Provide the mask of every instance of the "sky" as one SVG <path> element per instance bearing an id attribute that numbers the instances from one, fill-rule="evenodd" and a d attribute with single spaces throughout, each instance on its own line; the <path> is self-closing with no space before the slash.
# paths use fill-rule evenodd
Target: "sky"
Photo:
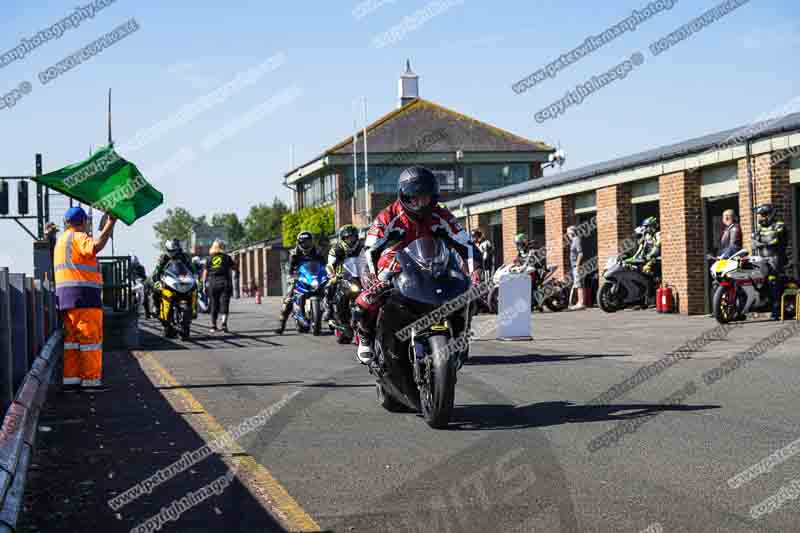
<path id="1" fill-rule="evenodd" d="M 649 0 L 582 1 L 468 0 L 334 0 L 309 2 L 116 0 L 0 69 L 0 98 L 27 81 L 32 88 L 11 107 L 0 109 L 0 176 L 33 175 L 35 153 L 42 153 L 45 173 L 81 160 L 106 141 L 106 92 L 113 89 L 113 135 L 120 154 L 137 165 L 166 199 L 161 207 L 129 227 L 119 223 L 114 235 L 116 254 L 137 254 L 150 271 L 157 254 L 153 224 L 163 218 L 167 208 L 184 207 L 196 216 L 232 211 L 244 217 L 252 205 L 290 196 L 282 184 L 293 144 L 296 164 L 306 162 L 353 132 L 353 101 L 365 97 L 370 122 L 397 106 L 397 80 L 408 57 L 420 79 L 420 96 L 522 136 L 564 148 L 567 170 L 706 134 L 746 124 L 787 103 L 800 93 L 800 15 L 795 0 L 752 0 L 655 56 L 649 46 L 720 3 L 716 1 L 663 0 L 660 12 L 519 95 L 511 85 L 648 6 Z M 3 5 L 0 39 L 0 55 L 69 16 L 78 21 L 76 6 L 86 7 L 92 0 L 35 2 L 8 0 Z M 545 121 L 534 116 L 574 89 L 638 53 L 644 61 L 629 73 Z M 133 18 L 139 28 L 84 62 L 44 84 L 38 74 Z M 32 240 L 12 221 L 0 221 L 0 266 L 32 272 Z"/>

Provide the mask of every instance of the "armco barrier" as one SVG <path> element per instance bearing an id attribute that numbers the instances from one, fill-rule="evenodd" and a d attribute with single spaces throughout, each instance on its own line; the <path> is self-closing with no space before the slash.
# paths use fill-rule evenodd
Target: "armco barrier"
<path id="1" fill-rule="evenodd" d="M 45 401 L 48 387 L 52 380 L 54 370 L 63 355 L 63 333 L 61 329 L 52 333 L 21 383 L 14 400 L 8 408 L 0 428 L 0 503 L 0 533 L 12 533 L 16 532 L 22 506 L 28 467 L 33 453 L 40 410 Z"/>
<path id="2" fill-rule="evenodd" d="M 63 333 L 60 329 L 55 294 L 50 282 L 37 280 L 19 273 L 10 273 L 7 268 L 0 268 L 0 407 L 5 414 L 0 427 L 0 533 L 15 532 L 22 505 L 26 477 L 34 446 L 40 409 L 45 401 L 49 384 L 61 375 L 59 371 L 63 353 Z"/>

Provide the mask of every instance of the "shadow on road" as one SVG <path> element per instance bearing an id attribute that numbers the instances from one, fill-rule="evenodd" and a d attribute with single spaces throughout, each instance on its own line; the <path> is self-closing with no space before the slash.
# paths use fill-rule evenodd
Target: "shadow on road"
<path id="1" fill-rule="evenodd" d="M 254 382 L 232 383 L 218 383 L 196 384 L 189 384 L 177 386 L 166 386 L 156 387 L 160 390 L 183 389 L 221 388 L 250 387 L 265 387 L 286 385 L 303 383 L 302 381 L 294 380 L 286 380 L 288 381 L 266 382 Z"/>
<path id="2" fill-rule="evenodd" d="M 586 359 L 608 357 L 630 357 L 632 354 L 556 354 L 552 355 L 538 354 L 521 354 L 519 355 L 481 356 L 471 356 L 466 364 L 469 365 L 506 365 L 536 363 L 548 363 L 566 361 L 580 361 Z"/>
<path id="3" fill-rule="evenodd" d="M 619 421 L 648 416 L 654 416 L 665 411 L 692 411 L 721 408 L 717 405 L 631 404 L 599 405 L 580 405 L 565 401 L 537 403 L 519 407 L 507 404 L 458 406 L 454 408 L 453 418 L 449 429 L 462 430 L 499 430 L 533 428 L 570 423 L 579 423 L 609 421 Z"/>
<path id="4" fill-rule="evenodd" d="M 257 335 L 250 335 L 235 331 L 228 333 L 218 332 L 212 334 L 207 327 L 193 324 L 189 340 L 184 341 L 177 338 L 171 339 L 164 337 L 160 324 L 152 319 L 151 321 L 140 321 L 139 333 L 140 337 L 140 345 L 143 350 L 152 351 L 191 350 L 202 349 L 211 350 L 241 348 L 279 347 L 283 345 L 268 339 L 279 337 L 273 333 Z"/>
<path id="5" fill-rule="evenodd" d="M 174 408 L 165 397 L 173 392 L 159 390 L 145 374 L 136 357 L 127 352 L 105 352 L 104 357 L 104 381 L 109 387 L 109 391 L 62 393 L 51 387 L 48 400 L 42 411 L 41 425 L 49 427 L 50 431 L 40 432 L 36 441 L 35 461 L 26 485 L 25 502 L 22 530 L 55 533 L 97 532 L 112 533 L 128 533 L 183 498 L 208 486 L 231 470 L 218 454 L 214 454 L 190 466 L 142 496 L 114 511 L 108 501 L 136 484 L 182 459 L 182 454 L 200 451 L 206 443 L 184 416 L 191 413 Z M 283 533 L 287 532 L 236 477 L 229 484 L 208 499 L 170 516 L 178 522 L 167 522 L 149 530 L 175 531 L 248 533 L 253 531 Z"/>

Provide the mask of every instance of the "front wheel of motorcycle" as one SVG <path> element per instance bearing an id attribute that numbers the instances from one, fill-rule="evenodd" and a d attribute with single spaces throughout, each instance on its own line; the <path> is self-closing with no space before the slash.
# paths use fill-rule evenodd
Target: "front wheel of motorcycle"
<path id="1" fill-rule="evenodd" d="M 721 324 L 728 324 L 738 316 L 739 312 L 737 308 L 735 295 L 731 303 L 731 298 L 730 289 L 726 287 L 720 286 L 715 291 L 712 302 L 712 310 L 714 318 Z"/>
<path id="2" fill-rule="evenodd" d="M 436 335 L 429 338 L 431 353 L 431 365 L 429 366 L 427 383 L 420 390 L 422 413 L 425 420 L 430 427 L 436 429 L 445 428 L 449 423 L 454 404 L 456 373 L 455 365 L 451 363 L 447 343 L 447 337 L 443 335 Z"/>
<path id="3" fill-rule="evenodd" d="M 311 316 L 313 321 L 312 332 L 313 336 L 317 336 L 321 335 L 322 323 L 322 310 L 319 298 L 312 298 L 310 304 L 311 302 Z"/>
<path id="4" fill-rule="evenodd" d="M 598 296 L 598 302 L 601 309 L 607 313 L 613 313 L 620 309 L 615 294 L 619 294 L 613 289 L 617 288 L 617 283 L 610 281 L 606 281 L 600 288 Z"/>

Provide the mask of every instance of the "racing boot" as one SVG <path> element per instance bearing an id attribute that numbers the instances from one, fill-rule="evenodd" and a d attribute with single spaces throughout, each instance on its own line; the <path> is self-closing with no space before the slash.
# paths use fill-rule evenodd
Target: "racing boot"
<path id="1" fill-rule="evenodd" d="M 222 314 L 221 317 L 222 321 L 221 322 L 221 328 L 223 332 L 228 333 L 229 331 L 227 324 L 228 319 L 228 315 L 226 314 Z"/>
<path id="2" fill-rule="evenodd" d="M 356 358 L 358 362 L 364 365 L 369 365 L 372 361 L 374 356 L 373 345 L 373 340 L 372 336 L 362 331 L 359 331 L 359 342 L 356 354 Z"/>
<path id="3" fill-rule="evenodd" d="M 283 334 L 290 314 L 292 309 L 291 301 L 287 302 L 284 302 L 284 306 L 281 312 L 280 326 L 274 330 L 274 333 L 279 335 Z"/>

